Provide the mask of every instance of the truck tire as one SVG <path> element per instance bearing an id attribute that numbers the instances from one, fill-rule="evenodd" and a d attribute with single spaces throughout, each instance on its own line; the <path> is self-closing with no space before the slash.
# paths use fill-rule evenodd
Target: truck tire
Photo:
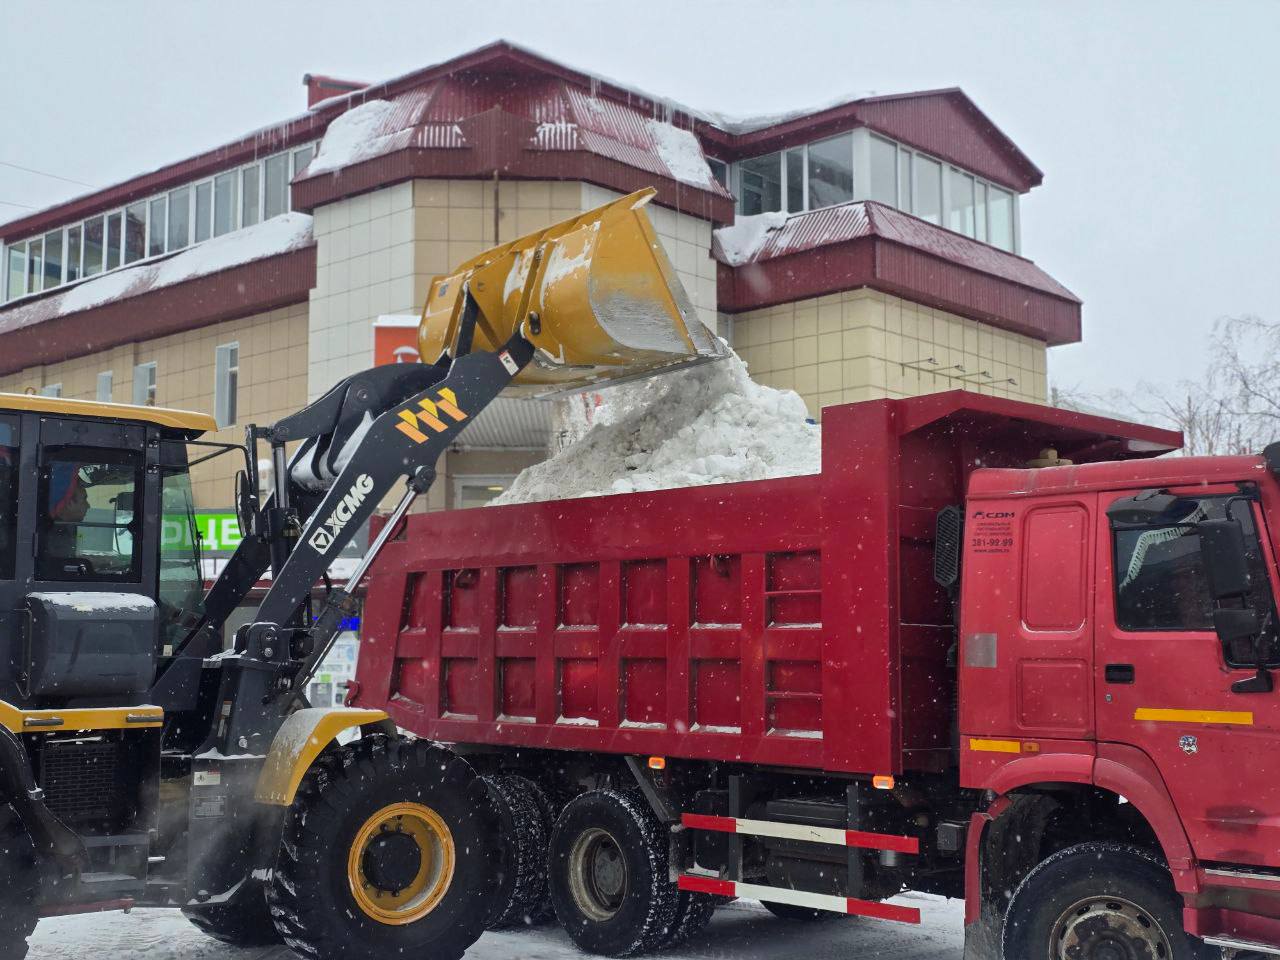
<path id="1" fill-rule="evenodd" d="M 227 904 L 212 908 L 198 906 L 181 910 L 187 919 L 204 934 L 223 943 L 238 947 L 260 947 L 276 945 L 284 942 L 274 925 L 266 897 L 265 885 L 260 881 L 251 880 L 246 890 Z"/>
<path id="2" fill-rule="evenodd" d="M 1214 955 L 1202 942 L 1185 934 L 1181 923 L 1182 903 L 1166 866 L 1145 850 L 1115 842 L 1089 842 L 1063 849 L 1036 866 L 1018 886 L 1009 905 L 1003 928 L 1003 953 L 1005 957 L 1093 960 L 1099 957 L 1157 957 L 1172 960 L 1205 960 Z"/>
<path id="3" fill-rule="evenodd" d="M 423 743 L 376 735 L 329 754 L 307 773 L 287 817 L 268 896 L 274 922 L 286 944 L 302 957 L 314 960 L 383 960 L 389 957 L 419 957 L 434 960 L 457 960 L 481 936 L 492 913 L 492 898 L 500 867 L 497 842 L 497 817 L 484 784 L 467 762 L 446 750 Z"/>
<path id="4" fill-rule="evenodd" d="M 676 924 L 679 892 L 668 876 L 668 842 L 665 832 L 642 797 L 638 793 L 598 789 L 577 797 L 564 808 L 553 830 L 549 853 L 551 898 L 558 919 L 574 942 L 586 952 L 615 957 L 629 957 L 660 946 Z"/>
<path id="5" fill-rule="evenodd" d="M 551 825 L 542 803 L 541 791 L 530 781 L 518 775 L 504 774 L 484 778 L 498 815 L 503 854 L 503 867 L 494 900 L 494 914 L 488 929 L 532 926 L 547 919 L 547 851 Z"/>
<path id="6" fill-rule="evenodd" d="M 719 903 L 716 896 L 707 894 L 678 890 L 676 917 L 660 944 L 664 948 L 674 947 L 685 943 L 698 934 L 708 925 Z"/>
<path id="7" fill-rule="evenodd" d="M 35 903 L 39 879 L 34 850 L 26 830 L 17 814 L 9 804 L 0 804 L 0 960 L 23 960 L 27 954 L 29 937 L 36 927 L 38 916 Z"/>

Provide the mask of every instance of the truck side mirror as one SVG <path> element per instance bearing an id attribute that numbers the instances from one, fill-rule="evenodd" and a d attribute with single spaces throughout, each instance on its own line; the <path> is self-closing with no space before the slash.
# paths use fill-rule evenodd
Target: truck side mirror
<path id="1" fill-rule="evenodd" d="M 1200 540 L 1200 547 L 1211 597 L 1215 602 L 1247 594 L 1251 587 L 1246 555 L 1247 548 L 1242 528 L 1238 522 L 1226 519 L 1208 519 L 1195 524 Z"/>
<path id="2" fill-rule="evenodd" d="M 242 538 L 250 538 L 258 535 L 257 524 L 257 519 L 259 511 L 259 503 L 257 493 L 247 475 L 246 471 L 238 471 L 236 478 L 236 516 Z"/>
<path id="3" fill-rule="evenodd" d="M 1235 644 L 1255 638 L 1261 629 L 1261 620 L 1256 610 L 1252 608 L 1220 608 L 1213 611 L 1213 619 L 1215 631 L 1222 642 L 1228 645 Z"/>

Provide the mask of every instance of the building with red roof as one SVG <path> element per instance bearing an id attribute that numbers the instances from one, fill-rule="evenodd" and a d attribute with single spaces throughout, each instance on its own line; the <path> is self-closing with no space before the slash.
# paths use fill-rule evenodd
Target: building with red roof
<path id="1" fill-rule="evenodd" d="M 306 113 L 189 158 L 0 225 L 0 389 L 207 409 L 234 440 L 247 422 L 269 422 L 292 411 L 353 371 L 412 352 L 409 317 L 418 313 L 432 278 L 480 251 L 644 186 L 658 188 L 650 217 L 703 322 L 733 343 L 759 381 L 801 393 L 816 418 L 827 403 L 963 388 L 1022 399 L 1046 401 L 1045 350 L 1081 339 L 1079 299 L 1021 253 L 1019 197 L 1040 184 L 1044 175 L 959 88 L 846 100 L 815 110 L 745 120 L 703 112 L 582 72 L 502 41 L 428 68 L 373 85 L 308 74 Z M 432 506 L 463 506 L 484 501 L 548 448 L 555 433 L 547 403 L 511 400 L 486 411 L 446 460 Z M 217 460 L 196 486 L 202 508 L 215 511 L 230 504 L 230 480 Z"/>

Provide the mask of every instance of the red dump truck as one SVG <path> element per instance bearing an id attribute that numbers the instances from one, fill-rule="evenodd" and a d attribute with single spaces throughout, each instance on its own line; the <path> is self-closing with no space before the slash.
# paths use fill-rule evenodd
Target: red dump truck
<path id="1" fill-rule="evenodd" d="M 1280 954 L 1280 701 L 1271 680 L 1280 659 L 1275 617 L 1280 521 L 1280 444 L 1261 457 L 1151 458 L 1179 447 L 1177 433 L 1039 406 L 957 392 L 826 408 L 820 475 L 416 516 L 380 556 L 369 579 L 360 660 L 348 702 L 385 711 L 403 730 L 449 746 L 485 775 L 502 814 L 503 871 L 495 922 L 554 914 L 584 950 L 623 956 L 673 943 L 699 927 L 724 898 L 749 897 L 791 920 L 818 919 L 825 910 L 915 924 L 922 901 L 896 898 L 913 890 L 966 900 L 966 956 L 1087 960 L 1216 956 L 1219 948 Z"/>

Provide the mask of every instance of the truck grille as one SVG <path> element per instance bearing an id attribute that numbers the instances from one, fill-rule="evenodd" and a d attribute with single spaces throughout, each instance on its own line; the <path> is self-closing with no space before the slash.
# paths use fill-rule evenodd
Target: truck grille
<path id="1" fill-rule="evenodd" d="M 47 805 L 54 814 L 68 823 L 80 824 L 103 820 L 118 821 L 127 811 L 127 799 L 125 792 L 131 779 L 122 768 L 122 745 L 115 742 L 97 742 L 57 741 L 46 743 L 42 751 L 42 772 L 41 785 L 45 792 Z"/>

